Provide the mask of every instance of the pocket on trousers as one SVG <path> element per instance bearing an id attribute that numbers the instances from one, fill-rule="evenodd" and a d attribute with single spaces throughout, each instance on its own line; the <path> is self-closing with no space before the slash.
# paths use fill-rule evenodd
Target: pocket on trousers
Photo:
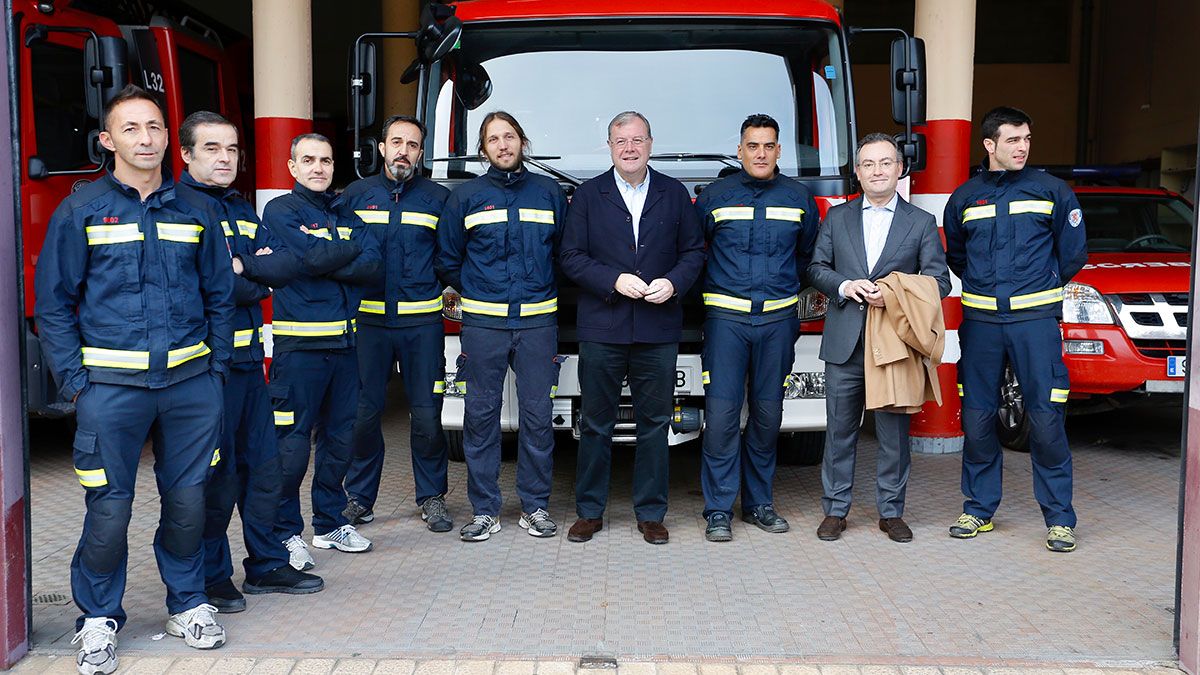
<path id="1" fill-rule="evenodd" d="M 290 394 L 291 387 L 281 383 L 273 382 L 268 384 L 268 392 L 274 413 L 274 423 L 277 429 L 294 425 L 295 421 L 295 413 Z"/>
<path id="2" fill-rule="evenodd" d="M 73 445 L 73 460 L 76 477 L 84 488 L 100 488 L 108 485 L 108 479 L 100 451 L 97 432 L 81 429 L 77 429 Z"/>

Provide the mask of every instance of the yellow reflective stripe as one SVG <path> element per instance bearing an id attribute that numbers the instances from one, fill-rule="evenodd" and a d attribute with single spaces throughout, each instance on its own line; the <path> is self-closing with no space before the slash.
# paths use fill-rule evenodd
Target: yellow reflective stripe
<path id="1" fill-rule="evenodd" d="M 802 222 L 805 211 L 799 208 L 783 207 L 766 207 L 765 217 L 768 219 L 789 221 L 796 222 Z"/>
<path id="2" fill-rule="evenodd" d="M 351 239 L 352 228 L 348 227 L 342 227 L 337 227 L 337 231 L 339 238 L 343 240 L 347 240 Z"/>
<path id="3" fill-rule="evenodd" d="M 508 221 L 508 216 L 507 209 L 494 209 L 496 210 L 483 211 L 467 215 L 464 219 L 464 228 L 468 230 L 476 226 L 481 225 Z"/>
<path id="4" fill-rule="evenodd" d="M 1029 213 L 1051 215 L 1053 212 L 1054 203 L 1052 201 L 1038 200 L 1018 200 L 1009 203 L 1009 215 Z"/>
<path id="5" fill-rule="evenodd" d="M 997 311 L 997 303 L 996 298 L 988 296 L 974 294 L 963 291 L 961 295 L 961 302 L 963 306 L 977 309 Z"/>
<path id="6" fill-rule="evenodd" d="M 84 346 L 82 350 L 82 362 L 83 366 L 139 370 L 149 370 L 150 353 L 146 351 L 118 350 Z"/>
<path id="7" fill-rule="evenodd" d="M 274 426 L 288 426 L 294 424 L 294 411 L 274 411 Z"/>
<path id="8" fill-rule="evenodd" d="M 551 386 L 550 392 L 550 396 L 548 396 L 552 399 L 556 397 L 558 386 L 557 384 Z"/>
<path id="9" fill-rule="evenodd" d="M 234 333 L 234 338 L 233 342 L 235 348 L 240 348 L 250 346 L 253 340 L 256 329 L 250 329 L 236 330 Z"/>
<path id="10" fill-rule="evenodd" d="M 137 223 L 128 223 L 124 224 L 84 226 L 88 246 L 104 244 L 113 244 L 140 241 L 144 241 L 144 234 L 140 231 Z"/>
<path id="11" fill-rule="evenodd" d="M 440 217 L 431 214 L 419 212 L 405 211 L 401 215 L 401 223 L 407 225 L 413 225 L 436 229 Z"/>
<path id="12" fill-rule="evenodd" d="M 1050 402 L 1063 403 L 1067 402 L 1069 393 L 1069 389 L 1064 389 L 1052 388 L 1050 392 Z"/>
<path id="13" fill-rule="evenodd" d="M 328 240 L 332 240 L 332 237 L 329 232 L 328 228 L 308 228 L 308 234 L 312 236 L 316 236 Z"/>
<path id="14" fill-rule="evenodd" d="M 702 371 L 702 384 L 710 384 L 710 371 Z"/>
<path id="15" fill-rule="evenodd" d="M 430 300 L 422 301 L 398 301 L 396 310 L 398 315 L 408 315 L 426 313 L 437 311 L 441 311 L 443 307 L 443 302 L 442 295 Z"/>
<path id="16" fill-rule="evenodd" d="M 457 390 L 460 395 L 465 395 L 467 387 L 467 381 L 457 381 L 455 384 Z"/>
<path id="17" fill-rule="evenodd" d="M 744 299 L 726 295 L 714 293 L 703 293 L 703 298 L 705 306 L 711 306 L 736 311 L 750 313 L 752 306 L 752 301 L 748 299 Z"/>
<path id="18" fill-rule="evenodd" d="M 170 368 L 176 367 L 191 360 L 210 353 L 211 349 L 203 341 L 191 346 L 168 351 L 167 367 Z"/>
<path id="19" fill-rule="evenodd" d="M 220 453 L 220 449 L 219 447 L 214 450 L 212 458 L 210 463 L 210 467 L 215 466 L 218 464 L 221 458 Z"/>
<path id="20" fill-rule="evenodd" d="M 723 207 L 715 209 L 711 212 L 714 222 L 721 222 L 727 220 L 753 220 L 754 216 L 754 207 Z"/>
<path id="21" fill-rule="evenodd" d="M 1013 296 L 1010 299 L 1010 310 L 1023 309 L 1061 302 L 1063 298 L 1063 288 L 1059 287 L 1035 293 Z"/>
<path id="22" fill-rule="evenodd" d="M 463 297 L 461 297 L 461 305 L 462 311 L 478 314 L 505 317 L 508 315 L 508 304 L 504 303 L 498 303 L 473 300 Z"/>
<path id="23" fill-rule="evenodd" d="M 962 214 L 962 222 L 968 222 L 974 220 L 988 218 L 994 218 L 996 215 L 996 207 L 994 203 L 988 205 L 969 207 L 964 210 Z"/>
<path id="24" fill-rule="evenodd" d="M 557 297 L 540 302 L 523 304 L 520 307 L 520 316 L 529 316 L 545 314 L 556 312 L 557 308 Z"/>
<path id="25" fill-rule="evenodd" d="M 225 236 L 230 237 L 234 236 L 234 233 L 228 222 L 222 219 L 221 224 Z"/>
<path id="26" fill-rule="evenodd" d="M 961 383 L 957 384 L 957 391 L 959 396 L 962 397 L 964 396 L 964 390 L 963 386 Z"/>
<path id="27" fill-rule="evenodd" d="M 366 300 L 360 300 L 359 312 L 384 315 L 386 311 L 386 305 L 384 301 Z"/>
<path id="28" fill-rule="evenodd" d="M 366 224 L 386 224 L 389 222 L 390 212 L 386 210 L 355 210 L 354 213 Z"/>
<path id="29" fill-rule="evenodd" d="M 181 223 L 172 223 L 156 222 L 157 235 L 159 240 L 183 243 L 199 243 L 200 239 L 200 234 L 204 229 L 204 225 Z"/>
<path id="30" fill-rule="evenodd" d="M 251 239 L 255 239 L 258 227 L 258 224 L 252 221 L 242 220 L 237 220 L 236 222 L 239 233 Z"/>
<path id="31" fill-rule="evenodd" d="M 432 394 L 443 394 L 445 391 L 445 381 L 434 381 L 433 385 Z"/>
<path id="32" fill-rule="evenodd" d="M 81 485 L 85 487 L 98 487 L 105 486 L 108 482 L 104 468 L 92 470 L 83 470 L 75 468 L 75 472 Z"/>
<path id="33" fill-rule="evenodd" d="M 763 312 L 769 312 L 785 308 L 797 304 L 798 300 L 798 296 L 790 296 L 792 297 L 775 300 L 765 300 L 763 306 Z"/>
<path id="34" fill-rule="evenodd" d="M 348 332 L 347 321 L 310 322 L 274 320 L 272 324 L 273 328 L 272 333 L 276 335 L 306 337 L 315 337 L 338 336 Z"/>
<path id="35" fill-rule="evenodd" d="M 550 210 L 537 209 L 519 208 L 519 220 L 529 222 L 548 224 L 554 224 L 554 212 Z"/>

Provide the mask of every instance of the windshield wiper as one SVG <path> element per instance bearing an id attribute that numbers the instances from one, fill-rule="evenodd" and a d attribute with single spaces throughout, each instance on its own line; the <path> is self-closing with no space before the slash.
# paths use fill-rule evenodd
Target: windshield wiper
<path id="1" fill-rule="evenodd" d="M 583 180 L 571 174 L 547 164 L 544 160 L 559 160 L 562 156 L 542 155 L 523 156 L 523 161 L 547 173 L 576 187 L 582 184 Z M 427 159 L 427 161 L 434 162 L 465 161 L 484 163 L 477 155 L 451 156 Z"/>
<path id="2" fill-rule="evenodd" d="M 716 161 L 721 162 L 730 167 L 737 168 L 741 168 L 741 164 L 737 160 L 736 156 L 732 155 L 716 153 L 658 153 L 650 155 L 650 160 L 655 161 Z"/>

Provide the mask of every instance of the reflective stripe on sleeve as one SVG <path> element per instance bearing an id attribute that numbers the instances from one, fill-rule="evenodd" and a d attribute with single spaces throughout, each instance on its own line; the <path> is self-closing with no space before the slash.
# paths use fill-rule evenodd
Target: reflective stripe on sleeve
<path id="1" fill-rule="evenodd" d="M 257 234 L 258 224 L 252 221 L 242 220 L 237 220 L 236 222 L 239 234 L 255 240 Z"/>

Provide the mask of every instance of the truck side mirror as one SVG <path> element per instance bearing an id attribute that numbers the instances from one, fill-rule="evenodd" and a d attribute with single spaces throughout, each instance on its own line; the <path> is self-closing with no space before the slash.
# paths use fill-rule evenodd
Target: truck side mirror
<path id="1" fill-rule="evenodd" d="M 355 108 L 355 100 L 357 100 L 358 123 L 360 127 L 368 127 L 374 124 L 376 113 L 376 104 L 377 88 L 373 85 L 377 80 L 376 45 L 371 42 L 358 42 L 357 47 L 357 52 L 351 60 L 351 109 Z M 357 73 L 353 71 L 357 63 Z"/>
<path id="2" fill-rule="evenodd" d="M 905 176 L 914 171 L 922 171 L 926 168 L 927 148 L 925 134 L 913 133 L 910 138 L 906 138 L 906 134 L 902 133 L 895 136 L 896 143 L 904 160 L 904 170 L 901 176 Z"/>
<path id="3" fill-rule="evenodd" d="M 358 150 L 359 150 L 358 167 L 362 176 L 377 174 L 381 167 L 382 160 L 377 146 L 379 142 L 376 138 L 368 137 L 361 141 Z"/>
<path id="4" fill-rule="evenodd" d="M 441 60 L 457 46 L 462 33 L 462 21 L 455 16 L 450 16 L 441 23 L 433 21 L 426 24 L 417 40 L 421 56 L 425 63 L 435 63 Z"/>
<path id="5" fill-rule="evenodd" d="M 925 47 L 923 39 L 912 37 L 894 39 L 891 45 L 892 99 L 892 115 L 895 122 L 902 124 L 920 125 L 926 123 L 926 68 Z"/>
<path id="6" fill-rule="evenodd" d="M 88 132 L 86 143 L 89 161 L 98 166 L 104 166 L 106 159 L 106 150 L 100 143 L 99 139 L 100 129 L 93 129 Z"/>
<path id="7" fill-rule="evenodd" d="M 28 177 L 33 180 L 39 180 L 45 178 L 50 174 L 43 160 L 36 155 L 29 157 L 28 161 L 27 172 Z"/>
<path id="8" fill-rule="evenodd" d="M 84 49 L 85 61 L 85 104 L 87 113 L 91 118 L 103 121 L 103 112 L 106 102 L 126 86 L 127 52 L 125 42 L 119 38 L 106 36 L 102 37 L 89 37 Z"/>
<path id="9" fill-rule="evenodd" d="M 467 110 L 474 110 L 480 107 L 491 95 L 493 91 L 493 85 L 485 68 L 481 65 L 473 63 L 460 64 L 455 79 L 455 95 Z"/>

